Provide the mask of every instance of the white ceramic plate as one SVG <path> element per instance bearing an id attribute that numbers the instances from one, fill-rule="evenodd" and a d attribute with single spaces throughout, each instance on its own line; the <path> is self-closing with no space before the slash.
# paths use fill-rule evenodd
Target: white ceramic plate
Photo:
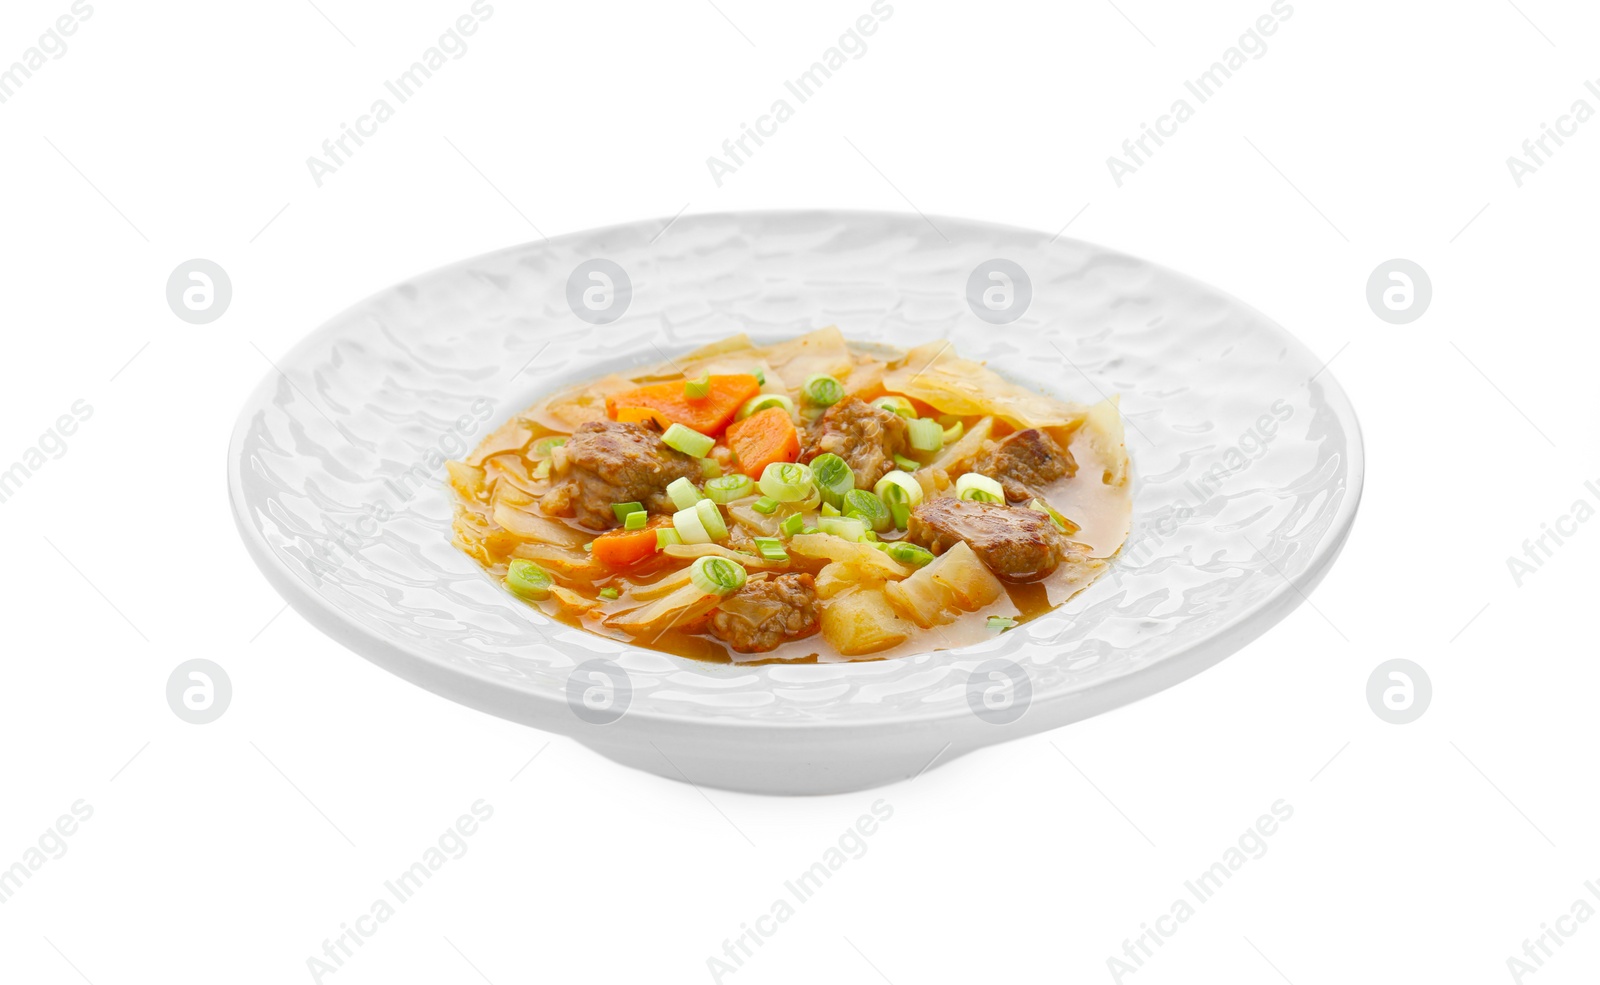
<path id="1" fill-rule="evenodd" d="M 1285 616 L 1325 574 L 1346 538 L 1360 498 L 1364 460 L 1356 415 L 1329 371 L 1288 333 L 1228 295 L 1132 257 L 1028 231 L 962 220 L 876 213 L 789 212 L 708 215 L 595 230 L 497 252 L 423 275 L 362 302 L 311 333 L 245 401 L 229 450 L 229 492 L 243 540 L 272 585 L 312 624 L 370 661 L 445 697 L 511 720 L 574 737 L 616 761 L 693 783 L 771 793 L 832 793 L 890 782 L 988 744 L 1063 726 L 1169 687 L 1223 659 Z M 977 646 L 883 662 L 749 667 L 696 663 L 555 624 L 506 594 L 448 540 L 451 510 L 438 463 L 461 454 L 512 413 L 555 388 L 745 331 L 758 341 L 772 341 L 833 323 L 849 338 L 909 346 L 940 337 L 1012 379 L 1081 403 L 1120 393 L 1136 484 L 1133 532 L 1109 574 L 1059 610 Z M 1021 266 L 1032 288 L 1024 311 L 1006 324 L 980 318 L 967 296 L 974 270 L 997 257 Z M 598 327 L 574 313 L 606 305 L 604 285 L 576 268 L 598 258 L 621 266 L 633 290 L 609 292 L 615 322 Z M 1010 317 L 1026 293 L 1013 277 Z"/>

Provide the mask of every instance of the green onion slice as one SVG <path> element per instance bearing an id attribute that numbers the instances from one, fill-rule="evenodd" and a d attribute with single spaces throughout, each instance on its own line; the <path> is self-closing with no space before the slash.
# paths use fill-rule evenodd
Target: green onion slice
<path id="1" fill-rule="evenodd" d="M 761 493 L 782 503 L 801 502 L 809 496 L 813 489 L 813 478 L 811 469 L 801 463 L 775 462 L 767 465 L 759 482 Z"/>
<path id="2" fill-rule="evenodd" d="M 888 509 L 896 527 L 902 530 L 907 529 L 911 510 L 923 500 L 923 487 L 911 476 L 903 471 L 896 470 L 888 473 L 875 485 L 874 490 Z"/>
<path id="3" fill-rule="evenodd" d="M 761 557 L 770 561 L 789 561 L 789 556 L 780 539 L 776 538 L 754 537 L 754 543 Z"/>
<path id="4" fill-rule="evenodd" d="M 884 490 L 883 500 L 896 528 L 902 530 L 907 529 L 912 508 L 909 504 L 905 493 L 900 487 L 891 485 Z"/>
<path id="5" fill-rule="evenodd" d="M 770 515 L 776 512 L 780 504 L 778 501 L 770 497 L 763 496 L 751 505 L 754 510 L 765 515 Z"/>
<path id="6" fill-rule="evenodd" d="M 550 573 L 534 562 L 524 559 L 515 559 L 510 562 L 505 580 L 506 587 L 518 596 L 533 600 L 544 600 L 548 598 L 554 581 Z"/>
<path id="7" fill-rule="evenodd" d="M 923 488 L 919 482 L 905 471 L 897 470 L 885 474 L 874 486 L 873 492 L 887 501 L 889 494 L 885 491 L 891 486 L 898 487 L 908 505 L 913 506 L 920 504 L 923 498 Z"/>
<path id="8" fill-rule="evenodd" d="M 862 489 L 851 489 L 843 498 L 842 508 L 845 516 L 853 516 L 861 519 L 873 530 L 879 533 L 887 532 L 895 526 L 893 516 L 886 504 L 873 492 Z"/>
<path id="9" fill-rule="evenodd" d="M 909 421 L 910 443 L 914 450 L 924 452 L 938 452 L 943 448 L 944 430 L 935 419 L 927 418 L 918 418 Z"/>
<path id="10" fill-rule="evenodd" d="M 715 503 L 709 500 L 701 500 L 695 506 L 702 524 L 713 540 L 722 540 L 728 536 L 728 530 L 719 508 Z"/>
<path id="11" fill-rule="evenodd" d="M 832 505 L 827 503 L 822 503 L 820 511 L 820 515 L 824 516 L 837 517 L 843 515 L 842 511 Z"/>
<path id="12" fill-rule="evenodd" d="M 1003 488 L 996 479 L 974 472 L 967 472 L 957 479 L 956 488 L 959 499 L 995 503 L 1005 502 Z"/>
<path id="13" fill-rule="evenodd" d="M 1049 504 L 1040 499 L 1036 498 L 1029 502 L 1028 507 L 1033 510 L 1047 514 L 1064 533 L 1071 534 L 1077 533 L 1081 528 L 1078 524 L 1068 519 Z"/>
<path id="14" fill-rule="evenodd" d="M 958 419 L 955 423 L 945 428 L 943 431 L 942 439 L 945 444 L 950 444 L 960 439 L 964 433 L 964 423 Z"/>
<path id="15" fill-rule="evenodd" d="M 548 459 L 538 461 L 533 472 L 533 478 L 537 480 L 542 480 L 548 478 L 552 469 L 552 462 Z"/>
<path id="16" fill-rule="evenodd" d="M 783 394 L 758 394 L 745 402 L 736 414 L 736 420 L 743 420 L 763 410 L 773 407 L 782 407 L 792 419 L 797 415 L 793 401 L 787 396 Z"/>
<path id="17" fill-rule="evenodd" d="M 711 451 L 715 443 L 714 439 L 679 423 L 673 423 L 662 436 L 662 440 L 669 446 L 694 458 L 705 458 Z"/>
<path id="18" fill-rule="evenodd" d="M 987 620 L 987 628 L 994 631 L 998 631 L 1002 632 L 1010 629 L 1018 625 L 1018 621 L 1014 618 L 995 616 L 990 616 Z"/>
<path id="19" fill-rule="evenodd" d="M 929 551 L 921 546 L 904 541 L 896 541 L 886 544 L 885 551 L 889 557 L 899 562 L 917 567 L 922 567 L 933 561 L 935 556 Z"/>
<path id="20" fill-rule="evenodd" d="M 916 414 L 915 409 L 908 398 L 901 396 L 885 396 L 873 401 L 873 406 L 904 417 L 915 418 Z"/>
<path id="21" fill-rule="evenodd" d="M 563 437 L 552 437 L 541 438 L 534 443 L 530 451 L 530 457 L 537 459 L 550 458 L 554 448 L 564 445 L 567 439 Z"/>
<path id="22" fill-rule="evenodd" d="M 822 532 L 834 535 L 853 542 L 865 540 L 867 528 L 865 523 L 859 519 L 839 517 L 824 517 L 818 519 L 818 529 Z"/>
<path id="23" fill-rule="evenodd" d="M 698 509 L 693 507 L 678 510 L 673 516 L 673 527 L 683 544 L 710 544 L 714 539 L 706 528 Z"/>
<path id="24" fill-rule="evenodd" d="M 833 453 L 825 453 L 812 460 L 810 464 L 811 471 L 824 503 L 838 508 L 846 492 L 855 488 L 855 480 L 853 470 L 843 458 Z"/>
<path id="25" fill-rule="evenodd" d="M 644 529 L 647 525 L 649 519 L 647 514 L 641 511 L 628 514 L 624 520 L 623 526 L 626 530 L 633 531 Z"/>
<path id="26" fill-rule="evenodd" d="M 780 532 L 785 535 L 791 537 L 802 532 L 805 526 L 804 518 L 802 514 L 796 513 L 785 518 L 780 525 Z"/>
<path id="27" fill-rule="evenodd" d="M 747 575 L 742 565 L 721 556 L 706 556 L 696 560 L 690 568 L 690 579 L 695 587 L 708 594 L 726 596 L 736 591 L 746 583 Z"/>
<path id="28" fill-rule="evenodd" d="M 600 590 L 598 594 L 600 598 L 608 600 L 617 600 L 620 596 L 620 590 L 614 587 L 607 587 Z"/>
<path id="29" fill-rule="evenodd" d="M 805 381 L 802 392 L 803 399 L 810 405 L 823 408 L 832 406 L 842 400 L 844 395 L 844 388 L 842 383 L 834 377 L 826 374 L 814 374 Z"/>
<path id="30" fill-rule="evenodd" d="M 692 400 L 703 399 L 709 395 L 710 389 L 710 378 L 708 374 L 702 374 L 699 379 L 686 381 L 684 387 L 686 398 Z"/>
<path id="31" fill-rule="evenodd" d="M 914 472 L 922 468 L 922 464 L 916 460 L 897 453 L 893 457 L 895 464 L 902 470 L 908 472 Z"/>
<path id="32" fill-rule="evenodd" d="M 665 491 L 677 509 L 685 509 L 690 508 L 701 499 L 701 493 L 692 481 L 685 477 L 679 477 L 668 484 Z"/>
<path id="33" fill-rule="evenodd" d="M 713 478 L 723 475 L 722 465 L 713 458 L 706 457 L 699 459 L 701 470 L 702 478 Z"/>
<path id="34" fill-rule="evenodd" d="M 683 539 L 674 527 L 661 526 L 656 529 L 657 551 L 661 550 L 667 546 L 683 544 Z"/>
<path id="35" fill-rule="evenodd" d="M 645 507 L 639 502 L 633 501 L 625 503 L 617 503 L 612 505 L 613 512 L 619 522 L 626 522 L 628 516 L 635 513 L 645 513 Z"/>
<path id="36" fill-rule="evenodd" d="M 759 366 L 752 368 L 752 375 L 754 375 L 757 380 L 759 386 L 766 386 L 766 378 L 763 369 Z"/>
<path id="37" fill-rule="evenodd" d="M 726 504 L 750 495 L 754 485 L 753 480 L 741 473 L 733 474 L 707 479 L 704 486 L 705 493 L 713 503 Z"/>

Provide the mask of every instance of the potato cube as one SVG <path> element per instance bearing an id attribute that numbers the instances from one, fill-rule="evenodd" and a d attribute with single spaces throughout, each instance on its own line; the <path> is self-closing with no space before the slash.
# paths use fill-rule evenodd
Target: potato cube
<path id="1" fill-rule="evenodd" d="M 912 625 L 899 617 L 886 599 L 884 591 L 876 589 L 862 589 L 846 594 L 837 596 L 825 603 L 821 614 L 821 633 L 828 643 L 844 655 L 851 656 L 871 653 L 886 649 L 905 641 L 911 635 Z"/>
<path id="2" fill-rule="evenodd" d="M 949 588 L 933 578 L 931 564 L 902 581 L 886 583 L 884 587 L 885 596 L 899 613 L 923 628 L 927 628 L 948 621 L 947 611 L 954 608 L 953 601 Z"/>
<path id="3" fill-rule="evenodd" d="M 823 599 L 830 599 L 860 585 L 861 581 L 859 573 L 850 565 L 840 562 L 829 562 L 815 577 L 815 586 L 818 596 Z"/>
<path id="4" fill-rule="evenodd" d="M 927 567 L 935 581 L 948 588 L 957 607 L 969 612 L 976 611 L 998 600 L 1005 591 L 998 579 L 979 559 L 966 542 L 958 542 Z"/>
<path id="5" fill-rule="evenodd" d="M 965 542 L 958 542 L 943 554 L 902 582 L 889 582 L 885 587 L 886 596 L 900 613 L 925 628 L 947 621 L 960 611 L 976 611 L 998 600 L 1004 592 L 1003 585 L 982 563 Z"/>

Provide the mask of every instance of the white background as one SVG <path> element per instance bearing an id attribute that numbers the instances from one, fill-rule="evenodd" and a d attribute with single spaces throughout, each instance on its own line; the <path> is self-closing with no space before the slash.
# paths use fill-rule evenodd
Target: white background
<path id="1" fill-rule="evenodd" d="M 1278 799 L 1294 817 L 1127 982 L 1512 981 L 1506 962 L 1600 878 L 1594 781 L 1596 647 L 1590 634 L 1600 524 L 1588 524 L 1519 588 L 1505 563 L 1597 480 L 1594 281 L 1600 119 L 1587 124 L 1519 189 L 1504 161 L 1571 105 L 1600 74 L 1600 11 L 1575 1 L 1305 2 L 1231 82 L 1119 189 L 1104 162 L 1269 9 L 1269 0 L 898 3 L 869 45 L 720 188 L 704 162 L 869 9 L 868 0 L 495 4 L 492 20 L 320 189 L 304 164 L 469 7 L 468 0 L 98 3 L 69 46 L 0 107 L 0 285 L 4 285 L 0 469 L 17 460 L 79 398 L 94 415 L 0 510 L 6 628 L 0 707 L 0 868 L 16 860 L 77 799 L 95 814 L 0 910 L 0 980 L 20 982 L 306 982 L 311 957 L 480 797 L 494 818 L 328 982 L 712 981 L 706 964 L 879 797 L 895 812 L 854 859 L 728 982 L 1113 981 L 1107 963 Z M 1363 419 L 1369 464 L 1365 499 L 1346 553 L 1311 601 L 1256 643 L 1191 682 L 1100 719 L 976 753 L 879 792 L 811 799 L 768 799 L 694 788 L 619 768 L 577 745 L 469 711 L 384 674 L 288 614 L 242 551 L 225 502 L 224 448 L 241 397 L 296 340 L 341 308 L 412 273 L 536 236 L 688 211 L 819 206 L 906 210 L 1059 230 L 1195 274 L 1261 308 L 1331 363 Z M 181 323 L 163 299 L 167 274 L 191 256 L 214 259 L 232 274 L 233 307 L 211 326 Z M 194 656 L 218 660 L 234 680 L 233 706 L 211 726 L 181 723 L 163 699 L 171 669 Z M 1384 324 L 1365 305 L 1367 274 L 1392 256 L 1416 260 L 1432 274 L 1433 307 L 1410 326 Z M 1385 725 L 1366 705 L 1367 676 L 1391 657 L 1415 659 L 1433 678 L 1433 705 L 1414 725 Z M 9 0 L 0 10 L 0 66 L 22 53 L 68 6 L 68 0 Z M 1581 925 L 1531 981 L 1591 982 L 1600 967 L 1600 918 Z"/>

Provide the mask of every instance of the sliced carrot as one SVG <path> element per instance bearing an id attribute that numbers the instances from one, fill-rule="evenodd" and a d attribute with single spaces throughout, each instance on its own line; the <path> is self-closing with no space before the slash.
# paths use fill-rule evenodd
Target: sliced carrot
<path id="1" fill-rule="evenodd" d="M 740 470 L 752 478 L 759 478 L 767 465 L 777 462 L 793 462 L 799 454 L 800 446 L 798 432 L 787 411 L 781 407 L 770 407 L 728 426 L 725 439 L 736 457 Z"/>
<path id="2" fill-rule="evenodd" d="M 658 412 L 645 407 L 617 407 L 615 414 L 615 419 L 620 422 L 627 422 L 640 423 L 653 420 L 664 432 L 673 422 Z"/>
<path id="3" fill-rule="evenodd" d="M 742 405 L 759 391 L 760 385 L 755 376 L 747 374 L 709 376 L 709 391 L 705 397 L 691 398 L 687 396 L 683 382 L 653 384 L 609 396 L 606 402 L 608 414 L 615 420 L 642 420 L 652 412 L 669 423 L 680 423 L 703 434 L 714 436 L 725 428 Z"/>
<path id="4" fill-rule="evenodd" d="M 657 550 L 657 529 L 664 518 L 657 517 L 645 528 L 638 530 L 615 529 L 599 536 L 592 542 L 591 555 L 595 561 L 613 568 L 624 568 L 638 563 L 654 555 Z"/>

